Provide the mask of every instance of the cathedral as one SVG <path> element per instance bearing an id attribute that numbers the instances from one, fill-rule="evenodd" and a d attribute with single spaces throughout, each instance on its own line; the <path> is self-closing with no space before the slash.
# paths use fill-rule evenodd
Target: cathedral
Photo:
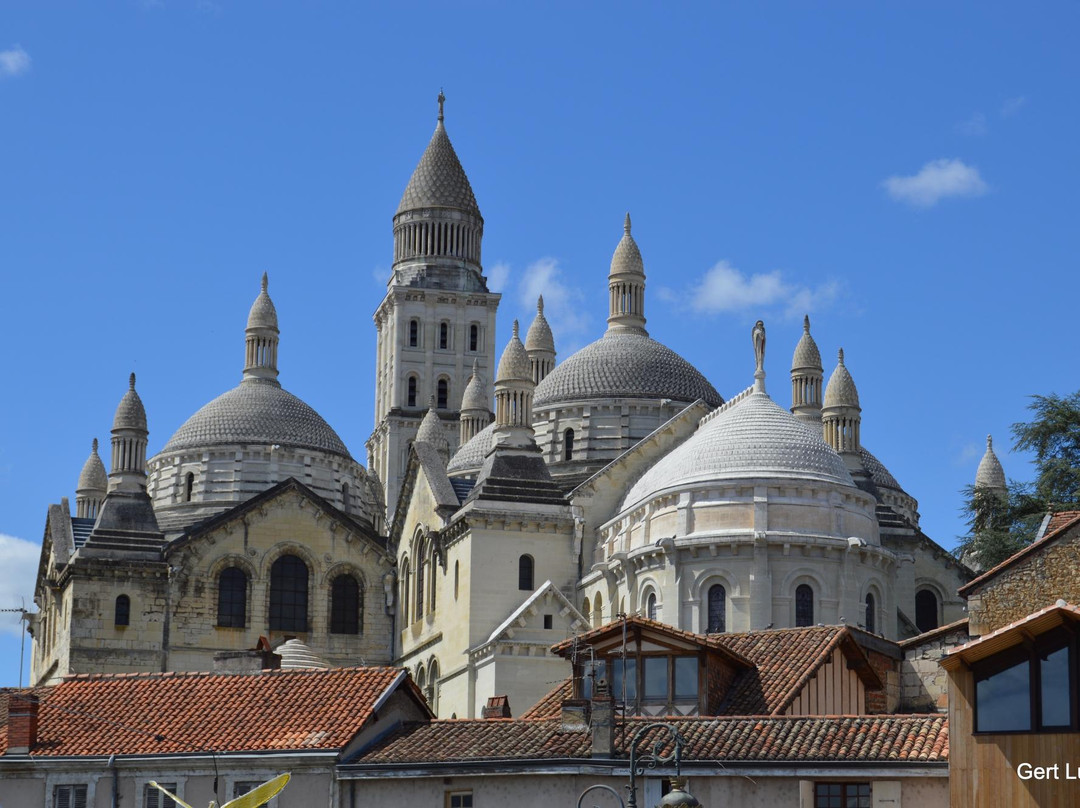
<path id="1" fill-rule="evenodd" d="M 848 624 L 897 641 L 963 618 L 965 605 L 956 592 L 973 574 L 920 530 L 917 502 L 862 443 L 859 393 L 841 349 L 829 379 L 807 317 L 790 366 L 790 405 L 778 403 L 780 383 L 765 379 L 766 329 L 759 321 L 746 341 L 747 378 L 725 381 L 726 394 L 646 329 L 646 264 L 627 213 L 608 270 L 606 331 L 562 362 L 540 297 L 534 321 L 500 347 L 495 340 L 499 294 L 489 289 L 480 257 L 485 224 L 472 187 L 446 132 L 441 94 L 436 127 L 393 216 L 393 268 L 376 312 L 375 424 L 366 445 L 366 466 L 356 460 L 329 423 L 279 381 L 277 314 L 266 275 L 247 317 L 240 383 L 200 408 L 149 458 L 148 417 L 132 374 L 113 419 L 108 471 L 95 441 L 75 489 L 74 513 L 67 497 L 48 507 L 32 622 L 32 685 L 51 685 L 67 674 L 210 670 L 258 649 L 280 653 L 283 666 L 401 665 L 408 668 L 439 717 L 478 717 L 491 696 L 506 696 L 518 715 L 565 677 L 565 660 L 550 647 L 624 615 L 637 614 L 694 633 L 744 632 L 786 627 Z M 996 485 L 1005 478 L 989 446 L 979 477 Z M 599 311 L 605 298 L 598 286 L 593 297 Z"/>

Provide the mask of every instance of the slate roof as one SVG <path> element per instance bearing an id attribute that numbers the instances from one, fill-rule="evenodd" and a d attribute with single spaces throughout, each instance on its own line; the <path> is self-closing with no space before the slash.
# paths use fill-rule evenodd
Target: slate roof
<path id="1" fill-rule="evenodd" d="M 469 181 L 446 132 L 443 122 L 440 120 L 431 139 L 410 179 L 401 199 L 397 213 L 412 209 L 438 207 L 457 208 L 481 215 Z"/>
<path id="2" fill-rule="evenodd" d="M 370 719 L 377 703 L 397 682 L 410 683 L 403 669 L 384 667 L 359 667 L 328 670 L 266 671 L 251 675 L 199 673 L 80 675 L 67 678 L 51 688 L 40 690 L 38 741 L 29 754 L 36 756 L 84 756 L 174 754 L 211 750 L 225 752 L 272 750 L 333 750 L 343 748 Z M 0 755 L 6 748 L 6 732 L 0 739 Z M 6 702 L 3 717 L 6 724 Z"/>
<path id="3" fill-rule="evenodd" d="M 316 411 L 300 399 L 282 388 L 276 381 L 260 379 L 245 379 L 241 384 L 217 397 L 193 414 L 174 434 L 162 449 L 162 453 L 220 445 L 245 444 L 268 445 L 280 444 L 292 447 L 315 449 L 350 458 L 348 450 L 338 435 Z"/>
<path id="4" fill-rule="evenodd" d="M 661 399 L 665 398 L 688 403 L 701 398 L 714 407 L 723 403 L 723 399 L 701 373 L 688 362 L 669 348 L 641 333 L 609 332 L 556 366 L 536 388 L 533 405 L 537 408 L 561 402 L 620 397 Z"/>
<path id="5" fill-rule="evenodd" d="M 664 722 L 674 726 L 686 741 L 682 761 L 764 762 L 909 763 L 944 762 L 948 759 L 948 728 L 946 715 L 924 715 L 844 717 L 667 718 Z M 590 758 L 591 740 L 588 732 L 563 732 L 560 720 L 489 719 L 485 720 L 448 720 L 408 724 L 350 762 L 360 764 L 405 764 Z M 628 719 L 625 739 L 630 739 L 638 727 L 655 719 Z M 622 732 L 616 732 L 616 757 L 626 757 Z"/>

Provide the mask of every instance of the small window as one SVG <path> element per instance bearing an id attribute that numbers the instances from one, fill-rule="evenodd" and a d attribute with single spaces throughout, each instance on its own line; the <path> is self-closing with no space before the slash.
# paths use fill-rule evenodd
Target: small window
<path id="1" fill-rule="evenodd" d="M 409 347 L 419 347 L 419 321 L 413 318 L 409 323 Z"/>
<path id="2" fill-rule="evenodd" d="M 876 607 L 874 595 L 868 592 L 865 599 L 865 610 L 864 625 L 867 631 L 871 633 L 876 633 L 876 616 L 875 609 Z"/>
<path id="3" fill-rule="evenodd" d="M 624 661 L 620 658 L 613 659 L 612 664 L 611 692 L 613 697 L 621 701 L 625 698 L 629 703 L 637 700 L 637 659 L 629 656 L 625 661 L 625 676 L 624 672 Z M 625 694 L 623 691 L 625 682 Z"/>
<path id="4" fill-rule="evenodd" d="M 651 620 L 658 620 L 658 614 L 657 597 L 655 593 L 650 592 L 646 600 L 646 617 Z"/>
<path id="5" fill-rule="evenodd" d="M 130 625 L 130 598 L 126 595 L 119 595 L 115 601 L 114 624 L 118 628 Z"/>
<path id="6" fill-rule="evenodd" d="M 800 584 L 796 589 L 795 597 L 796 619 L 796 627 L 804 627 L 814 625 L 814 595 L 813 590 L 808 584 Z"/>
<path id="7" fill-rule="evenodd" d="M 449 328 L 447 323 L 444 322 L 440 324 L 439 331 L 439 349 L 446 350 L 449 346 Z"/>
<path id="8" fill-rule="evenodd" d="M 349 574 L 343 574 L 334 578 L 331 588 L 331 609 L 330 632 L 334 634 L 348 634 L 355 635 L 360 633 L 360 587 L 355 577 Z"/>
<path id="9" fill-rule="evenodd" d="M 532 557 L 528 555 L 523 555 L 519 557 L 519 579 L 518 584 L 519 590 L 532 591 L 534 588 L 534 561 Z"/>
<path id="10" fill-rule="evenodd" d="M 479 327 L 475 324 L 471 324 L 469 332 L 469 352 L 478 352 L 479 334 Z"/>
<path id="11" fill-rule="evenodd" d="M 161 791 L 150 784 L 146 784 L 144 791 L 144 804 L 145 808 L 177 808 L 177 803 Z M 158 782 L 158 785 L 170 792 L 177 795 L 178 785 L 176 782 Z"/>
<path id="12" fill-rule="evenodd" d="M 342 510 L 346 513 L 350 513 L 350 488 L 348 482 L 343 482 L 341 486 Z"/>
<path id="13" fill-rule="evenodd" d="M 566 429 L 564 433 L 564 461 L 570 461 L 573 459 L 574 449 L 574 442 L 575 434 L 573 429 Z"/>
<path id="14" fill-rule="evenodd" d="M 1074 640 L 1062 628 L 1037 638 L 1033 645 L 1013 647 L 973 666 L 975 686 L 975 731 L 982 733 L 1045 731 L 1058 732 L 1070 730 L 1076 726 L 1076 706 L 1075 685 L 1072 680 L 1074 663 Z"/>
<path id="15" fill-rule="evenodd" d="M 934 592 L 928 589 L 922 589 L 916 593 L 915 604 L 915 619 L 916 625 L 920 632 L 929 632 L 939 627 L 939 612 L 938 599 Z"/>
<path id="16" fill-rule="evenodd" d="M 409 376 L 407 384 L 407 406 L 413 408 L 417 406 L 417 380 L 415 376 Z"/>
<path id="17" fill-rule="evenodd" d="M 473 795 L 471 791 L 462 791 L 460 792 L 447 792 L 446 799 L 446 808 L 473 808 Z"/>
<path id="18" fill-rule="evenodd" d="M 549 630 L 553 629 L 553 615 L 549 614 L 544 614 L 544 629 Z"/>
<path id="19" fill-rule="evenodd" d="M 81 784 L 79 785 L 58 785 L 54 787 L 53 802 L 53 808 L 87 808 L 87 785 Z"/>
<path id="20" fill-rule="evenodd" d="M 871 808 L 872 804 L 871 785 L 867 783 L 858 783 L 847 782 L 843 783 L 814 783 L 814 808 Z"/>
<path id="21" fill-rule="evenodd" d="M 717 584 L 710 587 L 708 591 L 708 618 L 707 633 L 722 633 L 726 631 L 726 590 L 723 585 Z"/>
<path id="22" fill-rule="evenodd" d="M 218 616 L 217 623 L 218 627 L 241 628 L 246 627 L 246 612 L 247 576 L 242 569 L 234 566 L 221 571 L 218 581 Z"/>
<path id="23" fill-rule="evenodd" d="M 448 407 L 449 391 L 449 385 L 446 379 L 439 379 L 437 385 L 437 409 L 445 409 Z"/>
<path id="24" fill-rule="evenodd" d="M 673 661 L 674 671 L 674 684 L 673 699 L 678 700 L 697 700 L 698 694 L 698 659 L 694 657 L 675 657 Z"/>
<path id="25" fill-rule="evenodd" d="M 286 631 L 307 632 L 308 567 L 299 557 L 290 554 L 279 557 L 271 566 L 270 587 L 270 611 L 269 615 L 270 629 L 276 631 Z"/>
<path id="26" fill-rule="evenodd" d="M 192 501 L 195 475 L 191 472 L 186 474 L 185 483 L 185 501 L 188 502 Z"/>
<path id="27" fill-rule="evenodd" d="M 658 657 L 646 657 L 642 658 L 643 666 L 643 697 L 647 700 L 660 700 L 667 701 L 669 694 L 669 657 L 665 656 Z"/>
<path id="28" fill-rule="evenodd" d="M 455 602 L 459 596 L 459 583 L 460 579 L 459 570 L 459 562 L 455 560 L 454 571 L 454 575 L 453 590 Z"/>

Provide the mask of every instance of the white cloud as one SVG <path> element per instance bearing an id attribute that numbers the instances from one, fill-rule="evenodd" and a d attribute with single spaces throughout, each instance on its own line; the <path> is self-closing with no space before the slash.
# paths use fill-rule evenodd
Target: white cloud
<path id="1" fill-rule="evenodd" d="M 714 314 L 720 312 L 750 310 L 761 313 L 763 309 L 779 307 L 783 317 L 795 317 L 824 308 L 836 298 L 840 291 L 840 284 L 832 280 L 815 288 L 789 282 L 780 270 L 763 273 L 745 274 L 726 260 L 721 260 L 707 272 L 688 294 L 681 296 L 692 309 L 700 313 Z M 680 296 L 669 293 L 662 298 L 678 300 Z"/>
<path id="2" fill-rule="evenodd" d="M 0 558 L 4 559 L 0 567 L 0 609 L 6 609 L 24 607 L 32 610 L 32 599 L 41 547 L 29 541 L 0 533 Z M 22 631 L 18 613 L 0 613 L 0 633 L 19 637 Z"/>
<path id="3" fill-rule="evenodd" d="M 974 112 L 969 118 L 954 127 L 956 132 L 963 135 L 974 136 L 982 136 L 988 133 L 987 118 L 982 112 Z"/>
<path id="4" fill-rule="evenodd" d="M 1026 97 L 1022 96 L 1007 99 L 1003 104 L 1000 110 L 1001 117 L 1010 117 L 1016 114 L 1026 105 L 1027 101 Z"/>
<path id="5" fill-rule="evenodd" d="M 7 50 L 0 51 L 0 78 L 13 77 L 19 76 L 29 70 L 31 63 L 31 59 L 28 53 L 19 45 L 15 45 Z"/>
<path id="6" fill-rule="evenodd" d="M 938 159 L 925 164 L 919 172 L 912 176 L 892 176 L 882 182 L 890 197 L 917 207 L 932 207 L 943 198 L 952 197 L 973 197 L 983 195 L 989 190 L 989 186 L 981 177 L 977 168 L 967 165 L 958 159 Z"/>
<path id="7" fill-rule="evenodd" d="M 566 347 L 560 343 L 587 330 L 589 319 L 585 313 L 584 294 L 580 288 L 567 285 L 562 278 L 562 271 L 556 258 L 542 258 L 528 266 L 523 272 L 518 287 L 518 295 L 521 305 L 531 307 L 535 306 L 539 295 L 543 295 L 545 304 L 545 316 L 551 325 L 556 341 L 556 347 L 562 355 L 566 355 Z M 530 320 L 523 323 L 523 332 L 527 331 Z"/>
<path id="8" fill-rule="evenodd" d="M 510 266 L 504 262 L 497 262 L 487 270 L 488 289 L 493 292 L 501 292 L 505 290 L 509 281 L 510 273 Z"/>

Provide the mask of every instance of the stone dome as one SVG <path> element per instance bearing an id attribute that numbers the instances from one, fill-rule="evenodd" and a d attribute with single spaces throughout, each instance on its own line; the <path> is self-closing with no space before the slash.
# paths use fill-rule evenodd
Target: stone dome
<path id="1" fill-rule="evenodd" d="M 441 420 L 435 411 L 435 402 L 433 398 L 416 434 L 416 441 L 429 443 L 433 445 L 446 447 L 448 443 L 443 429 Z"/>
<path id="2" fill-rule="evenodd" d="M 555 352 L 554 338 L 549 324 L 544 314 L 543 296 L 539 296 L 537 306 L 537 314 L 529 328 L 524 345 L 527 351 L 546 351 Z"/>
<path id="3" fill-rule="evenodd" d="M 280 666 L 282 670 L 302 669 L 330 669 L 329 663 L 317 655 L 304 643 L 298 639 L 295 638 L 288 640 L 277 648 L 275 652 L 281 656 Z"/>
<path id="4" fill-rule="evenodd" d="M 841 457 L 828 446 L 818 432 L 774 402 L 764 392 L 752 392 L 703 420 L 696 433 L 657 462 L 633 485 L 623 501 L 624 510 L 667 490 L 700 482 L 768 477 L 818 481 L 854 488 L 854 483 Z"/>
<path id="5" fill-rule="evenodd" d="M 819 348 L 810 333 L 810 324 L 808 314 L 804 319 L 804 331 L 795 349 L 791 366 L 792 370 L 801 369 L 822 369 L 822 362 Z"/>
<path id="6" fill-rule="evenodd" d="M 129 390 L 125 393 L 118 406 L 114 416 L 113 429 L 134 429 L 147 431 L 147 419 L 144 406 L 135 389 L 135 374 L 131 373 L 129 379 Z"/>
<path id="7" fill-rule="evenodd" d="M 103 491 L 108 489 L 108 479 L 105 467 L 98 453 L 98 442 L 95 437 L 92 444 L 92 451 L 84 465 L 78 479 L 77 490 L 96 490 Z"/>
<path id="8" fill-rule="evenodd" d="M 479 410 L 490 411 L 490 405 L 483 381 L 479 374 L 478 363 L 474 360 L 472 373 L 467 383 L 463 396 L 461 406 L 461 411 L 472 410 Z"/>
<path id="9" fill-rule="evenodd" d="M 992 436 L 988 435 L 986 450 L 979 464 L 975 479 L 975 487 L 1003 491 L 1007 489 L 1006 477 L 1002 466 L 993 449 Z"/>
<path id="10" fill-rule="evenodd" d="M 516 319 L 513 325 L 513 334 L 500 359 L 497 371 L 496 382 L 515 380 L 531 380 L 531 363 L 527 352 L 519 337 L 519 325 Z"/>
<path id="11" fill-rule="evenodd" d="M 337 434 L 315 410 L 272 380 L 249 378 L 236 387 L 222 394 L 201 408 L 181 426 L 162 449 L 162 453 L 219 445 L 238 444 L 282 445 L 320 450 L 350 458 L 349 452 Z"/>
<path id="12" fill-rule="evenodd" d="M 713 407 L 723 404 L 723 399 L 699 371 L 672 350 L 643 334 L 609 331 L 603 337 L 582 349 L 555 367 L 536 388 L 534 408 L 570 401 L 622 397 L 632 398 L 669 399 L 690 403 L 700 398 Z"/>
<path id="13" fill-rule="evenodd" d="M 442 207 L 465 210 L 479 217 L 480 213 L 472 188 L 447 134 L 440 115 L 435 131 L 408 183 L 401 199 L 397 213 L 415 209 Z"/>
<path id="14" fill-rule="evenodd" d="M 247 328 L 278 328 L 278 322 L 276 309 L 268 293 L 268 276 L 264 272 L 261 283 L 261 291 L 251 306 L 247 323 Z"/>
<path id="15" fill-rule="evenodd" d="M 859 454 L 862 466 L 876 486 L 901 492 L 907 494 L 888 469 L 872 454 L 864 448 L 860 447 Z"/>
<path id="16" fill-rule="evenodd" d="M 632 273 L 644 276 L 644 268 L 643 259 L 639 248 L 631 233 L 631 222 L 629 213 L 627 212 L 624 225 L 624 233 L 613 254 L 610 266 L 609 275 Z"/>
<path id="17" fill-rule="evenodd" d="M 844 364 L 844 356 L 843 349 L 840 349 L 838 357 L 838 365 L 831 375 L 824 394 L 824 407 L 860 407 L 857 389 L 850 373 Z"/>
<path id="18" fill-rule="evenodd" d="M 462 475 L 471 472 L 478 472 L 482 465 L 485 457 L 492 448 L 496 425 L 493 421 L 480 431 L 458 449 L 451 459 L 447 467 L 447 474 L 452 475 Z"/>

